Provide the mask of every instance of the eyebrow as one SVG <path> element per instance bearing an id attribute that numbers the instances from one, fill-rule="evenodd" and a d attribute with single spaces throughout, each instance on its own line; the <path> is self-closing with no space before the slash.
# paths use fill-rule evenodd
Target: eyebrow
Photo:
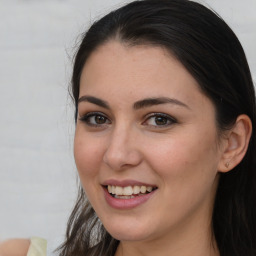
<path id="1" fill-rule="evenodd" d="M 157 98 L 149 98 L 138 101 L 134 103 L 134 109 L 139 109 L 156 105 L 164 104 L 168 103 L 181 106 L 186 108 L 191 109 L 186 104 L 178 100 L 173 98 L 164 97 L 161 97 Z"/>
<path id="2" fill-rule="evenodd" d="M 148 98 L 138 101 L 134 103 L 133 108 L 136 110 L 156 105 L 165 104 L 167 103 L 176 105 L 184 107 L 190 109 L 186 104 L 178 100 L 173 98 L 163 97 L 160 97 L 156 98 Z M 101 99 L 91 96 L 81 96 L 78 100 L 78 104 L 81 102 L 89 102 L 104 108 L 109 109 L 111 109 L 110 108 L 109 104 L 105 101 Z"/>
<path id="3" fill-rule="evenodd" d="M 91 96 L 81 96 L 78 100 L 78 105 L 81 102 L 89 102 L 102 107 L 107 109 L 111 109 L 110 108 L 109 104 L 105 101 L 95 97 Z"/>

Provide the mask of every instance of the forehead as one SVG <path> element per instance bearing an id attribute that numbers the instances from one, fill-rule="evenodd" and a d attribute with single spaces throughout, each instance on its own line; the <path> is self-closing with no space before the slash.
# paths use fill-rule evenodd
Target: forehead
<path id="1" fill-rule="evenodd" d="M 163 96 L 176 97 L 189 103 L 193 97 L 198 96 L 199 102 L 207 97 L 201 93 L 197 82 L 179 61 L 175 58 L 165 49 L 161 47 L 145 45 L 133 46 L 128 46 L 116 41 L 111 41 L 97 48 L 88 59 L 83 69 L 80 82 L 80 95 L 85 94 L 96 94 L 102 97 L 115 96 L 121 100 L 123 96 L 127 97 L 133 94 L 134 100 L 139 100 L 143 97 L 161 97 Z"/>

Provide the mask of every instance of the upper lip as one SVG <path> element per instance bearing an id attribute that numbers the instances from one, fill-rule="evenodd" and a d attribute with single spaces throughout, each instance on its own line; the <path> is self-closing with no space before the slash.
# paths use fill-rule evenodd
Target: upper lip
<path id="1" fill-rule="evenodd" d="M 110 185 L 113 186 L 118 186 L 122 187 L 131 186 L 144 186 L 153 187 L 157 187 L 156 185 L 147 183 L 134 180 L 120 180 L 110 179 L 105 181 L 101 184 L 104 186 Z"/>

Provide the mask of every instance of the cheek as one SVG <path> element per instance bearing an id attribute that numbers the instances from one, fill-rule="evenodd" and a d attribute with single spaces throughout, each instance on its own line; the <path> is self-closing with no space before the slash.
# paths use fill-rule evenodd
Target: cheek
<path id="1" fill-rule="evenodd" d="M 74 144 L 74 155 L 77 168 L 81 183 L 85 192 L 87 197 L 91 203 L 93 207 L 97 209 L 97 203 L 98 199 L 97 196 L 101 187 L 99 185 L 99 174 L 102 162 L 101 160 L 102 152 L 102 143 L 100 143 L 100 140 L 92 140 L 89 136 L 85 136 L 82 132 L 82 136 L 80 136 L 80 133 L 76 132 Z"/>
<path id="2" fill-rule="evenodd" d="M 162 141 L 158 141 L 158 144 L 149 148 L 153 149 L 148 153 L 148 158 L 153 169 L 168 182 L 180 181 L 181 183 L 186 181 L 196 185 L 201 180 L 206 179 L 210 176 L 214 177 L 216 175 L 215 170 L 217 171 L 218 162 L 218 158 L 215 132 L 211 129 L 202 131 L 198 130 L 190 130 L 189 133 L 175 134 L 167 138 Z"/>
<path id="3" fill-rule="evenodd" d="M 100 143 L 100 140 L 93 140 L 88 136 L 80 136 L 80 132 L 76 132 L 74 143 L 74 155 L 77 168 L 78 172 L 83 183 L 85 177 L 93 177 L 97 175 L 98 173 L 101 162 L 100 160 L 102 155 L 102 143 Z"/>
<path id="4" fill-rule="evenodd" d="M 183 136 L 176 136 L 166 139 L 164 143 L 158 143 L 158 147 L 150 147 L 153 149 L 148 154 L 147 158 L 152 170 L 158 175 L 160 182 L 160 186 L 162 189 L 162 200 L 157 207 L 159 213 L 163 214 L 167 218 L 177 221 L 185 217 L 200 209 L 209 209 L 216 189 L 217 159 L 216 155 L 215 138 L 214 136 L 208 137 L 201 141 L 198 137 L 202 137 L 195 134 L 185 135 L 183 132 Z"/>

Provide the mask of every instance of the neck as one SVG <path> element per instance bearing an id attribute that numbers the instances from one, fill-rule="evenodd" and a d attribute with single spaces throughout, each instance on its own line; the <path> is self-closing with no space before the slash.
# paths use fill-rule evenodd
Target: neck
<path id="1" fill-rule="evenodd" d="M 209 233 L 201 232 L 199 230 L 195 230 L 195 232 L 189 236 L 185 237 L 180 235 L 182 234 L 177 234 L 172 237 L 164 238 L 160 238 L 156 240 L 152 241 L 138 241 L 134 242 L 128 241 L 121 241 L 117 249 L 115 256 L 153 256 L 157 255 L 162 256 L 170 256 L 168 255 L 177 256 L 219 256 L 219 254 L 215 240 L 212 237 Z"/>
<path id="2" fill-rule="evenodd" d="M 219 256 L 217 245 L 212 232 L 211 217 L 212 210 L 208 208 L 208 214 L 195 214 L 191 216 L 175 227 L 168 233 L 163 235 L 158 234 L 149 240 L 133 241 L 121 241 L 117 249 L 115 256 L 142 256 L 146 255 L 149 256 L 153 255 L 166 256 L 172 255 L 173 256 Z M 206 211 L 201 211 L 204 213 Z"/>

